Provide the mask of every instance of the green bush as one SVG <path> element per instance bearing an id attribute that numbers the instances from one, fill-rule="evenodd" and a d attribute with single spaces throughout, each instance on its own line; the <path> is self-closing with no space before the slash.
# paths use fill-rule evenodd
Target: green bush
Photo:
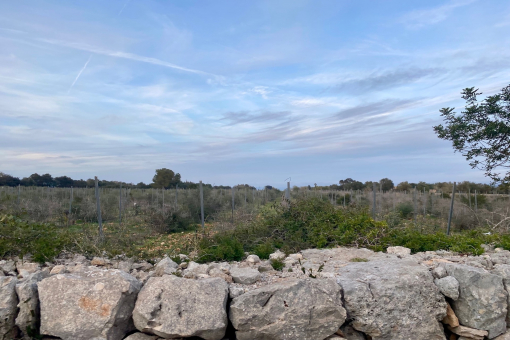
<path id="1" fill-rule="evenodd" d="M 2 216 L 0 219 L 0 258 L 7 256 L 24 256 L 30 253 L 34 261 L 41 262 L 50 261 L 60 253 L 71 241 L 70 233 L 66 230 L 47 223 L 38 224 L 34 223 L 30 223 L 13 216 Z"/>
<path id="2" fill-rule="evenodd" d="M 253 253 L 260 257 L 258 258 L 264 259 L 268 259 L 270 254 L 274 251 L 274 247 L 272 243 L 267 241 L 263 243 L 258 245 L 253 248 Z"/>
<path id="3" fill-rule="evenodd" d="M 243 259 L 244 253 L 243 245 L 233 236 L 228 234 L 217 234 L 211 238 L 205 238 L 200 241 L 199 248 L 198 258 L 197 262 L 202 263 L 217 261 L 239 261 Z"/>
<path id="4" fill-rule="evenodd" d="M 409 218 L 413 216 L 414 210 L 413 204 L 409 202 L 403 202 L 405 203 L 400 203 L 396 206 L 396 210 L 402 217 L 403 218 Z"/>
<path id="5" fill-rule="evenodd" d="M 273 269 L 281 272 L 285 265 L 283 261 L 278 259 L 272 259 L 270 262 Z"/>

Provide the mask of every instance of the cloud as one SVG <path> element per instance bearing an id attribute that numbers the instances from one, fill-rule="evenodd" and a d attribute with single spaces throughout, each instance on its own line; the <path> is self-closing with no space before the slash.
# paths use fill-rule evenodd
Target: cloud
<path id="1" fill-rule="evenodd" d="M 438 68 L 410 68 L 406 69 L 399 69 L 382 72 L 374 72 L 368 76 L 346 80 L 336 85 L 329 88 L 329 90 L 336 92 L 357 93 L 361 93 L 382 90 L 386 90 L 392 88 L 411 84 L 425 78 L 437 75 L 445 71 Z"/>
<path id="2" fill-rule="evenodd" d="M 82 73 L 86 68 L 91 59 L 92 55 L 91 55 L 86 62 L 82 68 L 79 72 L 75 79 L 69 88 L 67 92 L 68 94 L 70 91 L 73 87 L 79 78 Z"/>
<path id="3" fill-rule="evenodd" d="M 119 58 L 141 62 L 165 67 L 196 74 L 200 74 L 200 75 L 217 77 L 216 75 L 203 71 L 189 68 L 181 66 L 155 58 L 142 56 L 136 54 L 120 51 L 113 51 L 109 50 L 84 44 L 48 39 L 37 39 L 38 41 L 54 45 L 85 51 L 96 54 Z"/>
<path id="4" fill-rule="evenodd" d="M 274 112 L 268 111 L 264 111 L 252 113 L 247 111 L 241 111 L 239 112 L 226 112 L 220 120 L 229 122 L 228 126 L 229 125 L 234 125 L 248 123 L 263 123 L 272 121 L 283 120 L 287 120 L 292 114 L 288 111 Z"/>
<path id="5" fill-rule="evenodd" d="M 412 99 L 406 100 L 390 100 L 386 100 L 368 104 L 364 104 L 342 110 L 338 112 L 332 116 L 328 117 L 327 120 L 344 120 L 352 118 L 364 118 L 383 114 L 387 114 L 407 108 L 417 101 Z"/>
<path id="6" fill-rule="evenodd" d="M 427 26 L 436 24 L 448 18 L 448 17 L 454 9 L 468 5 L 478 0 L 453 0 L 443 5 L 436 7 L 427 9 L 419 10 L 412 11 L 408 13 L 401 18 L 400 22 L 405 24 L 408 28 L 418 29 Z"/>

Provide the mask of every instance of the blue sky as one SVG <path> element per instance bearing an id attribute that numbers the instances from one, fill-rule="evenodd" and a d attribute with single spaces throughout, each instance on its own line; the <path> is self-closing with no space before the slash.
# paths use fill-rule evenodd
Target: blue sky
<path id="1" fill-rule="evenodd" d="M 83 178 L 98 177 L 110 180 L 150 182 L 156 168 L 166 167 L 182 174 L 183 179 L 228 185 L 242 183 L 283 186 L 284 180 L 291 176 L 293 184 L 331 184 L 348 177 L 363 181 L 388 177 L 396 181 L 487 181 L 481 171 L 472 170 L 462 156 L 454 153 L 450 143 L 437 139 L 431 127 L 441 122 L 439 109 L 447 106 L 462 109 L 461 90 L 466 87 L 477 86 L 487 96 L 510 84 L 510 2 L 498 0 L 408 1 L 303 1 L 183 1 L 101 0 L 75 1 L 0 1 L 0 171 L 22 177 L 35 172 Z"/>

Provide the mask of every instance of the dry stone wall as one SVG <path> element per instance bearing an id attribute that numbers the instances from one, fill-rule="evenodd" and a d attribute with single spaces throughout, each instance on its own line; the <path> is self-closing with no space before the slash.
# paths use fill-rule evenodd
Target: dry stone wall
<path id="1" fill-rule="evenodd" d="M 180 264 L 167 257 L 157 260 L 155 266 L 147 262 L 136 262 L 131 259 L 87 258 L 81 255 L 65 256 L 43 266 L 15 258 L 0 261 L 0 340 L 25 339 L 112 340 L 200 339 L 209 340 L 333 340 L 481 340 L 485 339 L 510 340 L 510 332 L 506 330 L 510 320 L 510 251 L 489 248 L 483 256 L 464 256 L 444 251 L 428 252 L 411 255 L 409 249 L 394 246 L 385 253 L 376 253 L 366 249 L 342 248 L 305 250 L 298 254 L 273 253 L 270 258 L 282 260 L 285 265 L 282 271 L 274 271 L 269 262 L 250 254 L 243 262 L 198 264 L 183 256 Z"/>

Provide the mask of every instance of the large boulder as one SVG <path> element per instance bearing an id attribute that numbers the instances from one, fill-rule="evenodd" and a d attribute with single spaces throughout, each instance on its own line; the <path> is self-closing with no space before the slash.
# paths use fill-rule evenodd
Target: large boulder
<path id="1" fill-rule="evenodd" d="M 246 284 L 252 284 L 256 282 L 260 279 L 261 275 L 259 271 L 256 269 L 251 268 L 247 267 L 244 268 L 240 267 L 232 267 L 230 271 L 230 275 L 231 275 L 233 280 L 235 283 Z"/>
<path id="2" fill-rule="evenodd" d="M 445 340 L 443 328 L 439 323 L 446 315 L 446 303 L 443 296 L 433 282 L 433 278 L 427 268 L 418 264 L 411 259 L 388 259 L 384 260 L 373 260 L 366 262 L 353 263 L 338 270 L 337 282 L 343 287 L 345 307 L 355 329 L 371 336 L 373 340 L 405 340 L 412 339 Z"/>
<path id="3" fill-rule="evenodd" d="M 118 340 L 123 339 L 128 332 L 134 330 L 134 326 L 131 320 L 132 312 L 137 296 L 142 284 L 132 276 L 120 270 L 97 270 L 80 274 L 58 274 L 45 279 L 38 283 L 41 315 L 41 334 L 56 336 L 66 340 Z"/>
<path id="4" fill-rule="evenodd" d="M 32 274 L 27 278 L 16 285 L 16 291 L 19 302 L 17 306 L 19 311 L 15 321 L 18 328 L 19 328 L 24 339 L 30 339 L 39 334 L 39 326 L 40 316 L 39 299 L 37 283 L 50 275 L 48 270 L 40 271 Z"/>
<path id="5" fill-rule="evenodd" d="M 493 268 L 492 273 L 502 277 L 505 290 L 507 291 L 507 311 L 506 322 L 510 327 L 510 265 L 506 264 L 498 264 Z"/>
<path id="6" fill-rule="evenodd" d="M 166 255 L 162 260 L 157 263 L 155 267 L 154 274 L 156 276 L 170 275 L 176 271 L 178 267 L 178 264 L 168 257 Z"/>
<path id="7" fill-rule="evenodd" d="M 133 313 L 133 318 L 136 328 L 143 332 L 157 335 L 166 338 L 199 337 L 206 340 L 221 340 L 225 334 L 228 321 L 226 310 L 228 294 L 228 284 L 220 278 L 208 278 L 201 280 L 193 280 L 181 278 L 173 275 L 165 275 L 161 277 L 150 277 L 140 292 Z"/>
<path id="8" fill-rule="evenodd" d="M 491 273 L 483 269 L 460 264 L 446 263 L 445 267 L 449 275 L 455 277 L 459 283 L 459 298 L 452 302 L 452 307 L 461 324 L 475 329 L 488 331 L 488 336 L 490 340 L 506 331 L 507 301 L 507 293 L 504 288 L 502 277 Z"/>
<path id="9" fill-rule="evenodd" d="M 346 312 L 342 305 L 342 294 L 341 287 L 336 284 L 334 280 L 315 280 L 309 279 L 301 280 L 295 279 L 267 286 L 253 290 L 233 299 L 230 308 L 230 319 L 236 331 L 237 340 L 322 340 L 336 332 L 346 319 Z"/>
<path id="10" fill-rule="evenodd" d="M 459 284 L 457 280 L 453 277 L 451 276 L 447 276 L 439 279 L 435 278 L 434 282 L 441 292 L 441 293 L 447 297 L 451 298 L 453 300 L 457 300 L 459 296 Z"/>
<path id="11" fill-rule="evenodd" d="M 18 333 L 15 324 L 15 320 L 17 309 L 18 299 L 15 290 L 17 279 L 11 276 L 2 276 L 0 279 L 0 340 L 10 340 L 16 338 Z"/>

